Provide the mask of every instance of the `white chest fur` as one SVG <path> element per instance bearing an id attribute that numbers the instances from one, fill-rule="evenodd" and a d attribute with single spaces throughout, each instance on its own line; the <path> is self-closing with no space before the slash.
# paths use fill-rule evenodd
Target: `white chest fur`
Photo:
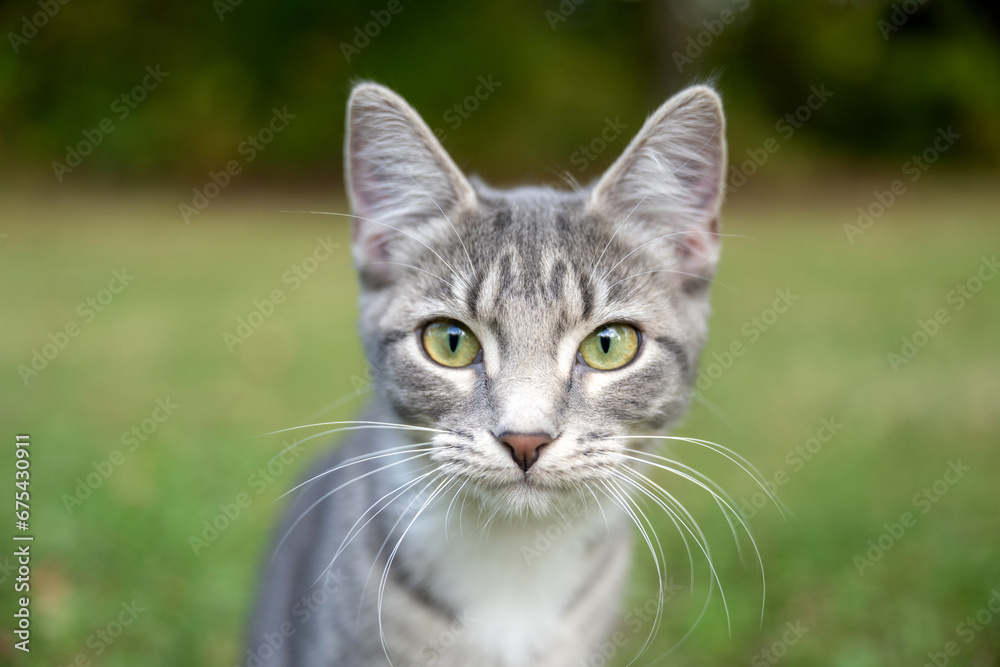
<path id="1" fill-rule="evenodd" d="M 617 507 L 599 509 L 593 501 L 588 509 L 581 503 L 571 511 L 545 519 L 494 519 L 484 532 L 478 510 L 452 511 L 446 539 L 444 527 L 447 503 L 441 503 L 423 513 L 412 525 L 397 555 L 436 598 L 457 613 L 458 621 L 448 628 L 453 648 L 442 652 L 440 665 L 449 664 L 448 656 L 470 655 L 481 656 L 487 663 L 512 667 L 524 665 L 575 665 L 590 652 L 589 640 L 599 640 L 618 610 L 620 589 L 629 557 L 628 532 L 614 529 L 623 523 Z"/>

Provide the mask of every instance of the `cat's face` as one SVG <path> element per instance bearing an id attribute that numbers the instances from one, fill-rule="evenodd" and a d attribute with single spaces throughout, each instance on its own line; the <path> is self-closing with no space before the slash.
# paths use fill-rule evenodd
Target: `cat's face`
<path id="1" fill-rule="evenodd" d="M 663 105 L 648 121 L 622 156 L 593 187 L 572 193 L 533 187 L 500 192 L 466 180 L 419 117 L 401 98 L 383 87 L 364 83 L 355 89 L 349 106 L 347 154 L 348 182 L 353 211 L 354 252 L 362 282 L 362 335 L 380 397 L 402 422 L 437 429 L 432 457 L 447 474 L 465 478 L 478 493 L 510 511 L 545 511 L 552 500 L 607 479 L 625 455 L 623 435 L 665 428 L 684 412 L 690 397 L 697 359 L 705 338 L 708 288 L 718 256 L 717 223 L 725 161 L 722 113 L 717 96 L 707 87 L 690 88 Z"/>

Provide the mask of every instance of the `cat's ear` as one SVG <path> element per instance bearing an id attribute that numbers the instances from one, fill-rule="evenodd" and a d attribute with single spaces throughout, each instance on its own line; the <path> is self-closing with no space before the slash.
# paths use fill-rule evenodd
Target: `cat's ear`
<path id="1" fill-rule="evenodd" d="M 669 234 L 677 259 L 677 271 L 692 278 L 686 284 L 699 284 L 714 274 L 719 252 L 718 217 L 723 194 L 726 159 L 723 113 L 719 96 L 707 86 L 695 86 L 680 92 L 661 106 L 648 120 L 624 152 L 600 179 L 591 193 L 590 205 L 608 217 L 616 228 L 626 225 L 629 230 L 638 230 L 641 237 L 655 237 Z"/>
<path id="2" fill-rule="evenodd" d="M 421 222 L 446 216 L 457 209 L 471 207 L 476 199 L 474 190 L 417 112 L 397 94 L 382 85 L 362 82 L 353 89 L 348 105 L 345 151 L 345 170 L 348 195 L 354 215 L 353 232 L 355 258 L 363 272 L 374 278 L 388 279 L 391 268 L 386 263 L 392 261 L 394 244 L 405 243 L 408 236 L 416 233 Z"/>

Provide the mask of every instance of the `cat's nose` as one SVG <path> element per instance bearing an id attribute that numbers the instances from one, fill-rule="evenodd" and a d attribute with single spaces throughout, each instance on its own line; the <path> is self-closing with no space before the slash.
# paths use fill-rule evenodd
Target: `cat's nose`
<path id="1" fill-rule="evenodd" d="M 552 441 L 552 437 L 545 433 L 526 434 L 505 432 L 498 436 L 499 441 L 510 450 L 513 460 L 525 473 L 537 461 L 540 449 Z"/>

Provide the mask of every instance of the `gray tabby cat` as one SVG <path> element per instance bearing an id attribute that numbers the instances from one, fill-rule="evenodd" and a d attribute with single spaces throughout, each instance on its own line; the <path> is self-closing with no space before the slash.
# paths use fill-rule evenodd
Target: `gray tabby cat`
<path id="1" fill-rule="evenodd" d="M 705 342 L 709 287 L 719 252 L 717 226 L 726 160 L 722 107 L 714 90 L 701 86 L 686 89 L 655 111 L 622 155 L 590 189 L 565 192 L 539 186 L 500 191 L 466 179 L 415 111 L 401 97 L 380 85 L 362 83 L 350 95 L 345 164 L 353 222 L 353 249 L 362 287 L 360 330 L 377 389 L 363 421 L 346 423 L 356 433 L 309 474 L 286 518 L 262 587 L 245 664 L 277 666 L 575 666 L 585 662 L 621 621 L 618 607 L 630 560 L 631 523 L 641 524 L 637 500 L 655 496 L 664 509 L 672 508 L 643 474 L 655 435 L 677 422 L 689 403 L 700 350 Z M 538 547 L 538 537 L 556 525 L 562 534 Z"/>

